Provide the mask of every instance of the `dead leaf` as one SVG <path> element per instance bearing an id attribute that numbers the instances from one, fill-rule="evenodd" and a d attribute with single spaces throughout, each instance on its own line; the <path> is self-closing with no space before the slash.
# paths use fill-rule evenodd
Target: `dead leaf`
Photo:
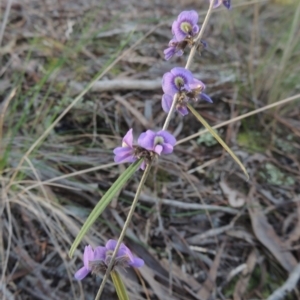
<path id="1" fill-rule="evenodd" d="M 246 265 L 248 266 L 242 271 L 242 275 L 243 275 L 239 280 L 235 286 L 235 288 L 233 296 L 234 300 L 240 300 L 244 299 L 242 298 L 244 294 L 246 291 L 248 284 L 257 261 L 257 256 L 256 251 L 254 248 L 248 257 Z"/>
<path id="2" fill-rule="evenodd" d="M 289 252 L 284 249 L 284 244 L 278 236 L 272 226 L 269 224 L 267 219 L 263 213 L 260 205 L 258 201 L 255 196 L 255 188 L 253 187 L 250 191 L 248 198 L 248 210 L 250 214 L 251 221 L 253 230 L 257 238 L 273 255 L 285 270 L 289 273 L 297 266 L 297 262 L 294 256 Z"/>
<path id="3" fill-rule="evenodd" d="M 235 207 L 240 207 L 244 205 L 245 203 L 245 198 L 241 193 L 236 190 L 232 189 L 225 181 L 221 181 L 220 184 L 220 186 L 224 194 L 228 199 L 230 206 Z"/>
<path id="4" fill-rule="evenodd" d="M 295 200 L 296 205 L 297 203 L 297 223 L 293 230 L 292 231 L 289 235 L 288 239 L 285 241 L 285 245 L 287 248 L 291 247 L 291 244 L 296 241 L 300 238 L 300 197 L 297 197 Z"/>
<path id="5" fill-rule="evenodd" d="M 218 251 L 218 252 L 212 265 L 208 274 L 208 277 L 204 283 L 202 288 L 201 289 L 197 294 L 200 300 L 201 299 L 205 300 L 209 299 L 210 296 L 215 286 L 215 282 L 217 277 L 217 271 L 219 267 L 221 259 L 221 255 L 222 256 L 225 243 L 223 243 Z"/>

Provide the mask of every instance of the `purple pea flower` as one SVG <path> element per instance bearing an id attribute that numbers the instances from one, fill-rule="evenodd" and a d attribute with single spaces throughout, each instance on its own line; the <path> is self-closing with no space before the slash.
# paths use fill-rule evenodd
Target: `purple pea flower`
<path id="1" fill-rule="evenodd" d="M 111 260 L 112 255 L 117 244 L 117 241 L 110 239 L 103 248 L 103 246 L 96 247 L 94 251 L 91 246 L 86 246 L 84 251 L 83 258 L 84 266 L 76 272 L 74 276 L 76 280 L 81 280 L 85 278 L 90 272 L 95 273 L 101 273 L 101 271 L 105 271 L 109 264 Z M 126 247 L 122 242 L 117 253 L 112 270 L 116 268 L 120 268 L 133 267 L 138 268 L 144 266 L 144 260 L 137 257 L 134 257 L 128 247 Z"/>
<path id="2" fill-rule="evenodd" d="M 188 38 L 194 37 L 199 31 L 199 26 L 197 25 L 198 19 L 198 14 L 196 11 L 192 10 L 190 11 L 184 11 L 180 13 L 177 19 L 173 22 L 172 27 L 172 32 L 177 42 L 180 42 Z"/>
<path id="3" fill-rule="evenodd" d="M 134 154 L 135 150 L 134 146 L 133 145 L 133 136 L 132 129 L 130 129 L 126 134 L 123 139 L 122 142 L 122 147 L 118 147 L 113 150 L 115 151 L 113 151 L 115 155 L 114 160 L 117 163 L 129 162 L 132 163 L 136 161 L 137 159 Z"/>
<path id="4" fill-rule="evenodd" d="M 83 260 L 84 266 L 77 271 L 74 276 L 76 278 L 74 279 L 80 280 L 84 279 L 92 270 L 89 265 L 89 262 L 93 260 L 94 260 L 94 251 L 90 245 L 89 245 L 85 247 L 83 256 Z"/>
<path id="5" fill-rule="evenodd" d="M 205 86 L 203 82 L 193 77 L 192 73 L 188 69 L 176 67 L 171 70 L 171 71 L 164 74 L 162 82 L 162 88 L 165 93 L 162 98 L 162 107 L 165 112 L 169 112 L 173 101 L 173 96 L 177 93 L 179 94 L 178 101 L 176 108 L 184 117 L 188 112 L 186 105 L 189 99 L 196 101 L 201 99 L 206 101 L 212 103 L 212 101 L 209 96 L 202 92 L 205 90 Z"/>
<path id="6" fill-rule="evenodd" d="M 134 257 L 129 248 L 124 245 L 124 243 L 121 243 L 120 247 L 117 253 L 114 263 L 113 268 L 120 267 L 124 268 L 129 267 L 134 267 L 138 268 L 143 266 L 145 261 L 137 257 Z M 90 264 L 96 266 L 100 265 L 104 266 L 104 268 L 108 266 L 111 260 L 112 255 L 115 249 L 117 244 L 117 240 L 110 239 L 106 244 L 105 247 L 100 246 L 95 248 L 95 256 L 97 260 L 96 260 Z"/>
<path id="7" fill-rule="evenodd" d="M 162 130 L 156 133 L 150 130 L 145 131 L 147 132 L 141 134 L 138 140 L 138 144 L 142 147 L 150 151 L 152 151 L 158 154 L 158 155 L 165 154 L 169 154 L 173 152 L 173 147 L 175 146 L 176 140 L 174 136 L 166 131 Z"/>
<path id="8" fill-rule="evenodd" d="M 178 43 L 174 38 L 169 42 L 168 46 L 169 46 L 168 48 L 164 50 L 165 59 L 168 60 L 174 56 L 174 55 L 178 56 L 182 56 L 183 54 L 183 49 L 181 49 L 181 44 L 183 43 Z"/>
<path id="9" fill-rule="evenodd" d="M 231 7 L 231 0 L 212 0 L 210 1 L 214 1 L 215 5 L 214 3 L 214 8 L 216 8 L 220 6 L 222 4 L 228 9 L 232 8 Z"/>
<path id="10" fill-rule="evenodd" d="M 190 84 L 192 84 L 194 79 L 192 73 L 188 70 L 184 68 L 178 67 L 174 67 L 171 71 L 164 74 L 162 81 L 162 88 L 164 92 L 165 93 L 171 96 L 173 96 L 177 93 L 181 92 L 182 91 L 187 91 L 187 92 L 191 91 Z"/>
<path id="11" fill-rule="evenodd" d="M 162 99 L 162 107 L 164 111 L 164 112 L 168 113 L 170 111 L 173 101 L 173 97 L 167 94 L 163 94 Z M 183 116 L 187 115 L 188 114 L 188 110 L 186 106 L 186 102 L 184 103 L 180 103 L 176 104 L 176 108 L 179 113 Z"/>

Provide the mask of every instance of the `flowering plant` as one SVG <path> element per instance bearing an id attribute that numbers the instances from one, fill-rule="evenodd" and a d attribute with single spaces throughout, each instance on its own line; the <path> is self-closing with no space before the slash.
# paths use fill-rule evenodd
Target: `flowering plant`
<path id="1" fill-rule="evenodd" d="M 91 246 L 86 246 L 83 257 L 84 266 L 76 272 L 75 278 L 81 280 L 91 272 L 98 273 L 105 272 L 101 285 L 97 294 L 96 299 L 100 298 L 109 274 L 111 275 L 120 299 L 129 299 L 122 281 L 117 272 L 119 267 L 140 267 L 145 263 L 142 259 L 134 257 L 130 251 L 122 242 L 136 206 L 142 189 L 154 161 L 160 156 L 172 153 L 176 144 L 176 138 L 166 130 L 175 109 L 183 116 L 187 115 L 189 111 L 197 118 L 228 152 L 239 165 L 247 175 L 245 168 L 239 160 L 226 144 L 194 108 L 190 103 L 202 100 L 212 103 L 211 97 L 204 93 L 205 84 L 193 75 L 189 67 L 197 49 L 202 45 L 206 45 L 201 39 L 213 9 L 223 4 L 226 8 L 230 8 L 230 0 L 211 0 L 210 5 L 202 26 L 198 25 L 199 16 L 195 10 L 181 12 L 172 25 L 172 32 L 173 36 L 169 43 L 168 47 L 164 52 L 166 61 L 175 56 L 181 56 L 188 45 L 192 48 L 185 67 L 176 67 L 163 75 L 162 82 L 162 108 L 168 114 L 161 130 L 155 132 L 150 129 L 140 135 L 135 144 L 133 136 L 133 129 L 129 129 L 122 141 L 122 145 L 114 149 L 114 159 L 116 163 L 130 163 L 130 165 L 113 184 L 98 203 L 93 210 L 78 234 L 70 250 L 70 257 L 72 255 L 86 233 L 116 194 L 139 168 L 144 171 L 138 187 L 125 223 L 118 241 L 109 240 L 104 247 L 97 247 L 93 250 Z"/>

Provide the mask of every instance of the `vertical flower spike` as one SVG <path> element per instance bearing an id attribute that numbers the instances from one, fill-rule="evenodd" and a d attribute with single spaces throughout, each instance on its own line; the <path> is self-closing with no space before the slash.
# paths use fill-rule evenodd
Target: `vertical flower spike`
<path id="1" fill-rule="evenodd" d="M 74 276 L 77 280 L 81 280 L 85 278 L 91 271 L 91 269 L 89 266 L 89 262 L 93 260 L 94 260 L 94 252 L 91 246 L 89 245 L 85 247 L 85 248 L 83 256 L 83 260 L 84 266 L 76 272 Z"/>
<path id="2" fill-rule="evenodd" d="M 117 163 L 121 163 L 128 162 L 132 163 L 136 161 L 137 159 L 134 154 L 135 148 L 134 150 L 133 141 L 133 136 L 132 129 L 130 129 L 126 134 L 123 139 L 122 142 L 122 147 L 119 147 L 115 148 L 113 152 L 114 152 L 115 156 L 114 161 Z"/>
<path id="3" fill-rule="evenodd" d="M 165 154 L 169 154 L 173 152 L 173 148 L 176 144 L 176 140 L 174 136 L 166 131 L 162 130 L 156 133 L 150 130 L 145 131 L 147 132 L 141 134 L 138 140 L 138 144 L 142 147 L 150 151 L 152 151 L 158 154 L 158 155 Z"/>
<path id="4" fill-rule="evenodd" d="M 231 0 L 212 0 L 210 1 L 214 1 L 215 5 L 214 3 L 214 8 L 216 8 L 220 6 L 222 4 L 228 9 L 232 8 L 231 7 Z"/>
<path id="5" fill-rule="evenodd" d="M 177 42 L 180 42 L 187 38 L 194 37 L 199 31 L 199 26 L 197 25 L 198 21 L 198 14 L 196 11 L 192 10 L 190 11 L 184 11 L 180 13 L 177 19 L 173 23 L 172 28 L 172 32 Z"/>

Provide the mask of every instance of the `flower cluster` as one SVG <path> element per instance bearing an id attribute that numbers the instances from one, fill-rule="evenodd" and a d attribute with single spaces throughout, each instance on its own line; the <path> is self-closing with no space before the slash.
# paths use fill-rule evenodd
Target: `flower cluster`
<path id="1" fill-rule="evenodd" d="M 176 108 L 179 113 L 184 116 L 189 113 L 186 105 L 189 100 L 195 100 L 193 101 L 204 100 L 211 103 L 213 103 L 209 96 L 202 92 L 205 90 L 205 86 L 203 82 L 193 77 L 193 74 L 188 70 L 184 68 L 176 67 L 169 72 L 165 73 L 162 80 L 162 88 L 164 92 L 162 99 L 162 106 L 163 110 L 167 113 L 169 112 L 172 104 L 174 95 L 178 93 L 178 100 L 177 98 Z"/>
<path id="2" fill-rule="evenodd" d="M 116 163 L 122 163 L 127 162 L 134 163 L 137 159 L 144 158 L 144 160 L 140 167 L 144 171 L 146 164 L 151 162 L 157 155 L 165 154 L 169 154 L 173 152 L 173 148 L 176 142 L 176 140 L 174 136 L 166 131 L 162 130 L 156 133 L 150 130 L 148 130 L 140 135 L 137 141 L 137 145 L 134 145 L 133 140 L 133 131 L 131 128 L 124 137 L 122 141 L 122 146 L 114 149 L 115 158 L 114 159 Z"/>
<path id="3" fill-rule="evenodd" d="M 84 266 L 77 271 L 74 276 L 76 280 L 81 280 L 85 278 L 90 272 L 98 274 L 102 271 L 105 271 L 109 264 L 111 260 L 112 255 L 117 245 L 117 241 L 111 239 L 106 243 L 105 247 L 101 246 L 97 247 L 93 250 L 93 249 L 90 245 L 86 246 L 84 251 L 83 258 L 83 262 Z M 133 256 L 130 250 L 122 243 L 119 249 L 116 257 L 114 263 L 112 270 L 119 268 L 134 267 L 138 268 L 144 266 L 144 261 L 141 259 Z"/>
<path id="4" fill-rule="evenodd" d="M 198 34 L 199 30 L 199 26 L 197 25 L 198 21 L 198 15 L 196 11 L 193 10 L 189 11 L 184 11 L 180 13 L 177 19 L 173 22 L 172 29 L 173 37 L 170 41 L 167 49 L 164 51 L 165 59 L 168 60 L 175 55 L 180 56 L 183 54 L 183 51 L 187 45 L 193 45 L 194 41 L 193 42 L 194 37 Z"/>

